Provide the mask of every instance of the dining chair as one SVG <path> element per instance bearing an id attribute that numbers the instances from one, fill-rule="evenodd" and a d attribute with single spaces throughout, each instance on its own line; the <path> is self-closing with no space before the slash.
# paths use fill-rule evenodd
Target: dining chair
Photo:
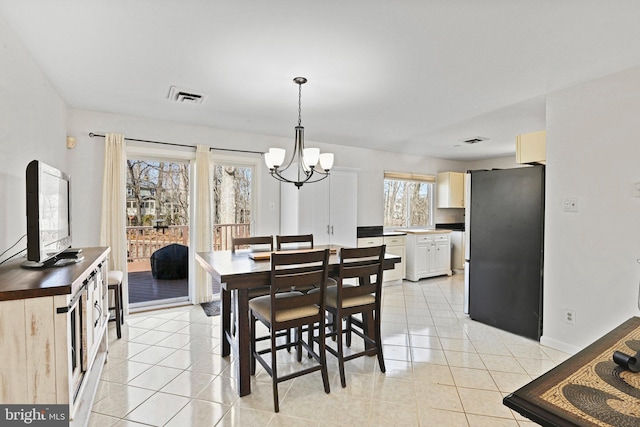
<path id="1" fill-rule="evenodd" d="M 231 250 L 232 254 L 236 253 L 237 249 L 242 248 L 249 248 L 253 250 L 273 251 L 273 235 L 269 236 L 263 236 L 241 237 L 233 237 L 232 240 Z"/>
<path id="2" fill-rule="evenodd" d="M 232 237 L 231 250 L 232 255 L 245 250 L 258 251 L 273 252 L 273 235 L 268 236 L 235 237 Z M 249 291 L 249 298 L 252 298 L 269 294 L 269 286 L 252 287 Z M 237 322 L 235 313 L 232 319 L 232 324 L 230 325 L 232 333 L 234 334 Z M 235 308 L 235 303 L 231 305 Z"/>
<path id="3" fill-rule="evenodd" d="M 276 235 L 277 249 L 279 251 L 289 249 L 314 249 L 313 234 L 308 234 L 306 235 Z"/>
<path id="4" fill-rule="evenodd" d="M 255 375 L 256 361 L 260 363 L 265 370 L 272 378 L 274 408 L 275 412 L 279 412 L 278 384 L 296 377 L 320 370 L 325 392 L 330 393 L 325 351 L 325 292 L 328 269 L 329 249 L 315 251 L 275 253 L 271 255 L 270 294 L 249 300 L 251 356 L 251 374 Z M 302 348 L 304 347 L 317 364 L 283 375 L 278 375 L 278 362 L 277 351 L 296 345 L 297 350 L 297 361 L 301 361 Z M 260 337 L 270 339 L 270 347 L 258 350 L 255 342 L 261 339 L 256 337 L 256 328 L 258 320 L 269 329 L 269 337 Z M 277 343 L 277 332 L 290 330 L 295 328 L 298 332 L 294 342 Z M 290 291 L 292 286 L 309 286 L 314 285 L 318 288 L 318 292 L 304 294 L 297 291 Z M 319 349 L 316 353 L 312 347 L 314 324 L 319 324 Z M 308 342 L 304 341 L 302 331 L 304 325 L 308 329 Z M 262 355 L 271 354 L 269 363 Z"/>
<path id="5" fill-rule="evenodd" d="M 383 265 L 385 253 L 385 245 L 372 247 L 360 248 L 342 248 L 340 252 L 340 262 L 339 273 L 336 286 L 328 287 L 326 291 L 326 309 L 332 316 L 331 332 L 325 335 L 336 340 L 336 349 L 327 344 L 326 350 L 337 357 L 342 387 L 346 387 L 344 362 L 366 355 L 377 355 L 380 370 L 384 373 L 385 368 L 380 329 L 381 307 L 383 272 Z M 344 345 L 351 346 L 351 337 L 352 333 L 363 339 L 365 346 L 363 351 L 344 354 Z M 361 320 L 353 316 L 361 313 Z M 321 343 L 323 338 L 317 336 L 317 340 Z M 346 319 L 344 330 L 342 319 Z M 346 339 L 343 343 L 343 334 Z"/>

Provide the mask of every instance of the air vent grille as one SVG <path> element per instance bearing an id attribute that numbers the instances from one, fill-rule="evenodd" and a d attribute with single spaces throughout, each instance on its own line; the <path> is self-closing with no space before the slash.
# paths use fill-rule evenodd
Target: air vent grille
<path id="1" fill-rule="evenodd" d="M 474 144 L 478 143 L 482 141 L 488 140 L 488 138 L 482 137 L 477 136 L 477 137 L 467 139 L 461 141 L 468 144 Z"/>
<path id="2" fill-rule="evenodd" d="M 171 86 L 167 98 L 171 101 L 180 103 L 199 104 L 203 103 L 207 97 L 207 95 L 203 93 L 194 90 L 176 87 L 177 86 Z"/>

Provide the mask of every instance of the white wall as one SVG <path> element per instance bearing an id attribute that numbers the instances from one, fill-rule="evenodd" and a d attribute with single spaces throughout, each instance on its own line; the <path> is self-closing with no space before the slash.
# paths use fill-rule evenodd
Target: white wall
<path id="1" fill-rule="evenodd" d="M 638 307 L 638 286 L 640 274 L 640 199 L 632 194 L 633 184 L 640 181 L 640 67 L 560 91 L 549 96 L 547 100 L 547 171 L 545 231 L 544 328 L 542 342 L 554 347 L 575 350 L 582 348 L 630 317 L 640 315 Z M 567 197 L 578 197 L 579 213 L 567 213 L 562 211 L 562 200 Z M 563 322 L 564 309 L 575 310 L 575 326 Z"/>
<path id="2" fill-rule="evenodd" d="M 26 233 L 26 221 L 25 170 L 28 163 L 32 160 L 37 159 L 63 170 L 67 170 L 66 127 L 65 121 L 66 109 L 63 101 L 20 42 L 0 17 L 0 100 L 0 188 L 0 253 L 8 248 Z M 21 243 L 7 253 L 1 260 L 26 247 L 26 238 Z"/>
<path id="3" fill-rule="evenodd" d="M 225 130 L 83 110 L 70 109 L 68 116 L 68 134 L 75 136 L 77 143 L 75 149 L 69 151 L 70 172 L 75 179 L 81 202 L 74 204 L 74 246 L 90 246 L 98 243 L 104 142 L 103 138 L 89 138 L 89 132 L 103 134 L 107 132 L 123 133 L 125 137 L 193 145 L 202 144 L 216 147 L 265 152 L 271 145 L 291 150 L 293 146 L 293 128 L 291 138 L 283 138 Z M 307 141 L 307 146 L 315 146 L 335 154 L 335 167 L 345 167 L 358 169 L 358 199 L 357 204 L 359 225 L 383 225 L 383 199 L 382 194 L 384 170 L 406 171 L 433 174 L 447 170 L 465 170 L 465 163 L 340 146 Z M 268 172 L 261 159 L 259 174 L 258 205 L 259 213 L 256 234 L 277 234 L 279 230 L 279 183 L 268 176 Z M 436 211 L 436 221 L 443 222 L 452 216 L 450 208 Z M 271 202 L 275 203 L 275 211 L 268 208 Z M 464 210 L 458 209 L 460 217 Z"/>

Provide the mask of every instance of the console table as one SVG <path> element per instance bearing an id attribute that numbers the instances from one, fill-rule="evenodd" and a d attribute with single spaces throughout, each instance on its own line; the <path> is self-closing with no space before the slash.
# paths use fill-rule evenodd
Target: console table
<path id="1" fill-rule="evenodd" d="M 640 373 L 634 373 L 623 369 L 613 362 L 612 356 L 615 350 L 632 355 L 640 350 L 640 317 L 633 317 L 586 348 L 545 374 L 504 398 L 504 404 L 542 426 L 610 426 L 621 427 L 640 426 Z"/>
<path id="2" fill-rule="evenodd" d="M 107 290 L 108 257 L 110 247 L 83 248 L 84 259 L 78 263 L 61 267 L 30 269 L 20 268 L 21 260 L 14 260 L 0 265 L 0 403 L 21 405 L 38 404 L 68 404 L 71 426 L 86 426 L 98 383 L 107 354 L 108 295 Z"/>

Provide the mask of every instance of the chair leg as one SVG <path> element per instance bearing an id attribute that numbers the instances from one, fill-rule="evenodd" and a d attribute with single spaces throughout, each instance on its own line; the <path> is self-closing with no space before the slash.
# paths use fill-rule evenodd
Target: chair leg
<path id="1" fill-rule="evenodd" d="M 286 332 L 286 340 L 287 348 L 286 346 L 287 352 L 290 352 L 292 342 L 291 339 L 291 335 L 292 331 L 291 329 L 287 329 Z"/>
<path id="2" fill-rule="evenodd" d="M 381 334 L 380 311 L 376 309 L 374 320 L 375 334 L 375 338 L 377 349 L 377 356 L 381 372 L 386 372 L 386 368 L 385 368 L 383 352 Z M 372 316 L 375 313 L 371 313 Z"/>
<path id="3" fill-rule="evenodd" d="M 319 325 L 319 354 L 321 367 L 321 371 L 325 393 L 330 393 L 330 387 L 329 382 L 326 355 L 326 348 L 325 325 L 321 322 Z M 310 325 L 310 333 L 313 334 L 312 325 Z M 312 341 L 312 336 L 309 340 Z"/>
<path id="4" fill-rule="evenodd" d="M 302 357 L 302 348 L 303 332 L 303 328 L 300 326 L 296 328 L 296 351 L 297 361 L 301 363 Z"/>
<path id="5" fill-rule="evenodd" d="M 120 323 L 123 324 L 124 324 L 124 314 L 123 295 L 122 284 L 118 287 L 119 291 L 118 294 L 119 292 L 120 308 L 121 312 L 120 317 Z"/>
<path id="6" fill-rule="evenodd" d="M 255 354 L 256 348 L 256 318 L 251 311 L 250 318 L 250 363 L 251 375 L 254 376 L 256 369 L 256 358 Z"/>
<path id="7" fill-rule="evenodd" d="M 115 316 L 116 326 L 117 338 L 120 339 L 121 337 L 121 324 L 122 326 L 121 319 L 121 300 L 119 296 L 121 285 L 114 288 L 114 293 L 113 298 L 114 296 L 115 310 Z"/>
<path id="8" fill-rule="evenodd" d="M 346 345 L 347 347 L 351 347 L 352 339 L 352 332 L 351 316 L 347 316 L 346 319 L 346 324 L 345 328 L 346 336 Z"/>
<path id="9" fill-rule="evenodd" d="M 308 333 L 307 340 L 310 350 L 307 355 L 309 359 L 312 358 L 312 353 L 314 350 L 314 333 L 315 335 L 314 329 L 314 325 L 313 323 L 308 325 Z"/>
<path id="10" fill-rule="evenodd" d="M 278 382 L 277 370 L 276 353 L 276 334 L 273 330 L 270 335 L 271 335 L 271 362 L 272 378 L 272 382 L 274 405 L 274 410 L 276 413 L 279 412 Z"/>
<path id="11" fill-rule="evenodd" d="M 342 320 L 343 319 L 336 316 L 334 318 L 337 324 L 337 347 L 339 370 L 341 382 L 341 385 L 344 389 L 346 386 L 346 380 L 344 360 L 343 335 Z"/>

